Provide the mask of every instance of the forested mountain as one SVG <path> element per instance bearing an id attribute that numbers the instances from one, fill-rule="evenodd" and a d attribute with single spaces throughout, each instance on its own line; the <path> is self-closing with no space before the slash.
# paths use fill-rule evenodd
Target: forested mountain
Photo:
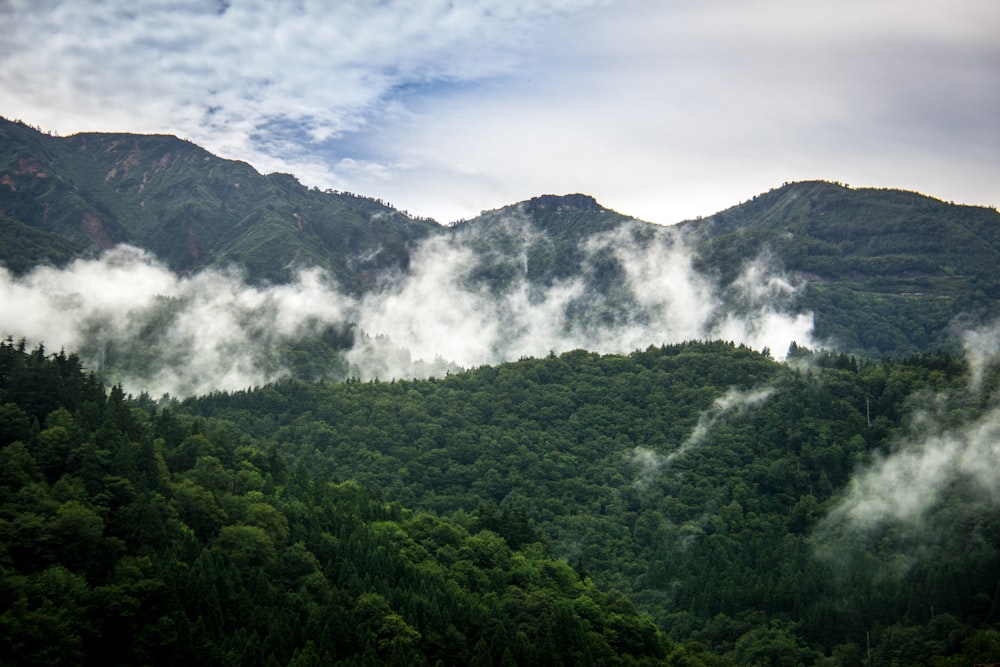
<path id="1" fill-rule="evenodd" d="M 643 299 L 627 281 L 624 252 L 640 252 L 658 244 L 677 248 L 676 254 L 691 258 L 700 279 L 708 280 L 727 312 L 746 308 L 746 276 L 762 270 L 789 283 L 780 308 L 814 316 L 814 339 L 821 345 L 865 357 L 904 356 L 954 344 L 955 329 L 984 323 L 1000 315 L 1000 283 L 993 269 L 1000 261 L 1000 214 L 994 209 L 954 205 L 909 192 L 852 188 L 825 182 L 792 183 L 711 216 L 665 229 L 604 208 L 588 195 L 542 196 L 445 227 L 430 220 L 413 218 L 371 198 L 305 188 L 287 174 L 260 175 L 245 163 L 222 159 L 176 137 L 94 133 L 52 137 L 19 123 L 0 119 L 0 262 L 17 274 L 43 263 L 64 263 L 73 257 L 123 242 L 147 249 L 176 272 L 187 273 L 209 266 L 237 266 L 253 282 L 291 282 L 302 267 L 322 267 L 342 290 L 355 296 L 376 291 L 409 275 L 411 259 L 428 239 L 446 238 L 445 247 L 471 252 L 469 284 L 498 292 L 526 283 L 535 291 L 578 280 L 584 293 L 569 304 L 568 318 L 585 328 L 633 321 Z"/>
<path id="2" fill-rule="evenodd" d="M 406 508 L 377 491 L 308 470 L 312 461 L 289 456 L 229 421 L 173 409 L 152 410 L 149 402 L 127 400 L 117 386 L 108 393 L 70 354 L 47 355 L 42 347 L 29 351 L 8 341 L 0 344 L 0 660 L 10 665 L 277 665 L 701 664 L 702 648 L 685 649 L 672 642 L 620 592 L 603 592 L 564 562 L 555 560 L 524 516 L 484 509 L 447 518 Z"/>
<path id="3" fill-rule="evenodd" d="M 1000 525 L 993 468 L 999 378 L 993 366 L 974 374 L 966 363 L 945 353 L 875 364 L 798 349 L 786 365 L 728 343 L 691 343 L 608 357 L 582 351 L 484 368 L 437 380 L 338 384 L 289 381 L 251 391 L 217 394 L 166 405 L 104 389 L 73 357 L 7 343 L 0 344 L 0 654 L 6 664 L 377 664 L 968 665 L 1000 659 Z"/>
<path id="4" fill-rule="evenodd" d="M 914 354 L 946 343 L 955 324 L 968 327 L 999 315 L 1000 280 L 995 269 L 1000 263 L 1000 214 L 994 209 L 950 204 L 914 193 L 894 190 L 856 189 L 834 183 L 806 182 L 787 185 L 712 216 L 678 225 L 697 239 L 700 267 L 720 275 L 723 282 L 734 279 L 743 258 L 765 253 L 805 286 L 796 304 L 815 313 L 817 334 L 836 348 L 875 358 L 888 354 Z"/>
<path id="5" fill-rule="evenodd" d="M 57 138 L 0 118 L 0 470 L 0 664 L 419 665 L 928 665 L 954 667 L 1000 662 L 1000 364 L 1000 213 L 910 194 L 818 182 L 790 183 L 715 215 L 662 228 L 604 208 L 589 194 L 543 195 L 448 226 L 410 217 L 375 199 L 305 188 L 289 175 L 264 175 L 173 137 L 93 133 Z"/>
<path id="6" fill-rule="evenodd" d="M 406 268 L 409 246 L 439 225 L 410 217 L 379 201 L 344 193 L 324 192 L 306 188 L 287 173 L 262 176 L 246 163 L 221 159 L 195 145 L 172 136 L 90 133 L 64 137 L 48 136 L 23 125 L 0 118 L 0 211 L 3 215 L 3 261 L 17 271 L 46 260 L 65 260 L 73 252 L 103 250 L 117 243 L 127 243 L 150 250 L 176 272 L 189 272 L 208 265 L 236 264 L 253 280 L 288 281 L 298 267 L 319 266 L 330 272 L 346 290 L 364 289 L 382 270 Z M 57 247 L 49 249 L 43 240 Z"/>

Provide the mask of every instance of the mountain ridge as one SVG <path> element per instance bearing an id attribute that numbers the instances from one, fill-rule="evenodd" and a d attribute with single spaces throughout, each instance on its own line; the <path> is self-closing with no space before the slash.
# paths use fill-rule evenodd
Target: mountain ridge
<path id="1" fill-rule="evenodd" d="M 826 181 L 791 182 L 712 215 L 663 227 L 607 209 L 588 193 L 544 194 L 446 226 L 429 219 L 412 217 L 377 199 L 302 186 L 291 174 L 260 174 L 245 162 L 222 159 L 190 142 L 173 136 L 94 132 L 54 138 L 15 121 L 0 120 L 0 262 L 17 274 L 43 263 L 64 264 L 75 257 L 92 256 L 119 242 L 144 248 L 181 276 L 208 267 L 236 266 L 255 284 L 281 284 L 293 280 L 301 268 L 320 267 L 346 292 L 359 296 L 383 289 L 387 276 L 407 276 L 415 252 L 434 237 L 468 249 L 475 264 L 467 279 L 496 293 L 522 282 L 544 289 L 584 277 L 603 305 L 611 304 L 627 270 L 615 249 L 661 243 L 685 246 L 697 271 L 711 278 L 724 300 L 734 293 L 754 262 L 763 262 L 795 288 L 785 305 L 814 315 L 817 339 L 840 350 L 872 358 L 910 354 L 954 344 L 954 323 L 981 324 L 1000 315 L 1000 280 L 993 268 L 1000 263 L 1000 216 L 995 209 L 952 204 L 910 191 L 850 187 Z"/>
<path id="2" fill-rule="evenodd" d="M 91 251 L 123 241 L 148 249 L 177 273 L 185 273 L 213 264 L 239 264 L 253 280 L 284 282 L 292 278 L 296 267 L 317 265 L 331 272 L 348 289 L 361 290 L 374 273 L 393 267 L 406 268 L 407 246 L 437 225 L 429 221 L 406 216 L 378 200 L 307 188 L 287 174 L 260 175 L 248 163 L 220 158 L 189 142 L 169 135 L 136 135 L 112 133 L 86 133 L 65 137 L 51 137 L 7 120 L 0 122 L 0 161 L 4 188 L 0 186 L 0 209 L 6 216 L 40 230 L 57 233 L 88 245 Z"/>

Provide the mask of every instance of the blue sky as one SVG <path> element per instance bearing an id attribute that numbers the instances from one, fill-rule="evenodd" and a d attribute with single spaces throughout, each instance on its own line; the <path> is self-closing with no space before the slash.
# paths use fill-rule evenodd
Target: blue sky
<path id="1" fill-rule="evenodd" d="M 290 171 L 308 185 L 367 194 L 445 223 L 543 193 L 587 192 L 622 213 L 665 224 L 715 212 L 787 181 L 820 178 L 862 186 L 900 187 L 963 203 L 1000 206 L 1000 1 L 981 0 L 841 0 L 834 2 L 775 0 L 466 0 L 359 0 L 276 2 L 237 0 L 124 1 L 0 0 L 0 113 L 63 135 L 87 130 L 171 133 L 191 139 L 223 157 L 246 160 L 261 171 Z"/>

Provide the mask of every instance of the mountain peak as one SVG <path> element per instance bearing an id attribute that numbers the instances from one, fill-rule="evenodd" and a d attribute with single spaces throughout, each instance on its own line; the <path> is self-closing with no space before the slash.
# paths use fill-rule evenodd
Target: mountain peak
<path id="1" fill-rule="evenodd" d="M 525 205 L 526 210 L 530 212 L 543 211 L 565 212 L 570 211 L 597 211 L 603 208 L 592 196 L 584 194 L 576 193 L 577 194 L 557 195 L 547 194 L 532 198 Z"/>

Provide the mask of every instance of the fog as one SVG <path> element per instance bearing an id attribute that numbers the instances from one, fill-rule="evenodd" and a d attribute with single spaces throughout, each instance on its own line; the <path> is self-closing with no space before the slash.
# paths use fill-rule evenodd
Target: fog
<path id="1" fill-rule="evenodd" d="M 812 345 L 812 314 L 790 311 L 788 296 L 796 289 L 758 258 L 751 258 L 738 281 L 724 288 L 694 269 L 692 252 L 677 235 L 667 232 L 639 241 L 629 228 L 591 237 L 580 247 L 581 264 L 571 277 L 540 283 L 527 280 L 527 250 L 546 236 L 515 215 L 490 231 L 501 229 L 511 242 L 501 259 L 512 267 L 512 278 L 499 288 L 475 277 L 487 254 L 476 233 L 433 236 L 414 249 L 407 274 L 382 276 L 378 288 L 361 297 L 349 297 L 320 269 L 303 269 L 289 285 L 249 285 L 238 270 L 207 269 L 186 277 L 176 276 L 147 252 L 122 245 L 95 259 L 79 259 L 63 268 L 41 267 L 19 278 L 0 268 L 0 335 L 78 353 L 86 366 L 102 372 L 109 382 L 122 382 L 130 393 L 182 396 L 261 385 L 295 374 L 289 359 L 320 359 L 306 341 L 335 332 L 346 340 L 337 362 L 318 377 L 374 379 L 438 376 L 466 368 L 581 348 L 604 353 L 625 353 L 645 347 L 694 339 L 724 339 L 783 355 L 792 341 Z M 614 291 L 600 287 L 595 256 L 613 257 L 621 269 Z"/>
<path id="2" fill-rule="evenodd" d="M 963 338 L 969 373 L 968 385 L 948 393 L 922 393 L 909 399 L 906 423 L 885 449 L 876 452 L 868 464 L 857 470 L 840 497 L 816 528 L 814 536 L 818 556 L 841 569 L 861 553 L 877 550 L 881 556 L 876 562 L 881 570 L 873 575 L 903 576 L 915 564 L 938 562 L 944 556 L 973 548 L 978 538 L 976 526 L 986 508 L 991 511 L 1000 507 L 1000 474 L 996 465 L 1000 457 L 1000 409 L 995 396 L 986 389 L 985 379 L 1000 357 L 1000 337 L 996 323 L 967 332 Z"/>
<path id="3" fill-rule="evenodd" d="M 763 387 L 747 391 L 731 388 L 722 396 L 716 399 L 711 407 L 701 413 L 697 423 L 686 440 L 674 450 L 666 454 L 662 454 L 642 446 L 636 447 L 631 454 L 631 462 L 636 470 L 635 484 L 642 489 L 649 488 L 661 472 L 668 468 L 678 459 L 686 455 L 691 450 L 705 443 L 713 426 L 733 413 L 740 413 L 758 406 L 767 400 L 774 392 L 773 388 Z"/>
<path id="4" fill-rule="evenodd" d="M 1000 320 L 986 325 L 967 330 L 961 336 L 962 344 L 965 358 L 970 367 L 970 389 L 975 392 L 979 392 L 982 388 L 983 380 L 987 372 L 1000 358 Z"/>

